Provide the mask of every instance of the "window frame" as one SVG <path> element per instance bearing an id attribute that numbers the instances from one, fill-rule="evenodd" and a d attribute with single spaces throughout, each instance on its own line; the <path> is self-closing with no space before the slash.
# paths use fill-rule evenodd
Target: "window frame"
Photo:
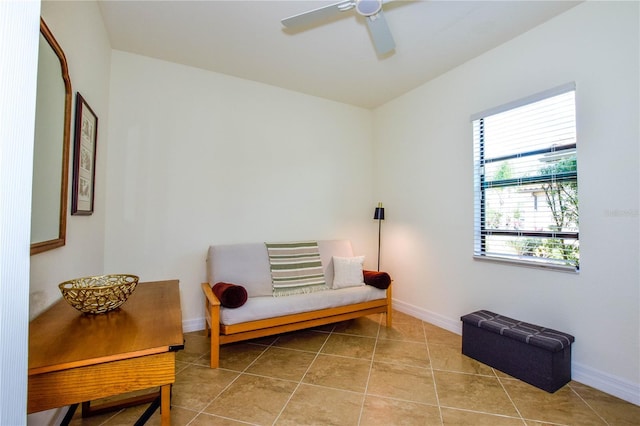
<path id="1" fill-rule="evenodd" d="M 474 259 L 511 264 L 522 266 L 578 273 L 580 268 L 579 261 L 574 265 L 542 257 L 534 257 L 530 259 L 519 256 L 510 257 L 507 253 L 486 253 L 486 240 L 488 236 L 509 236 L 554 239 L 572 239 L 578 242 L 579 248 L 579 225 L 577 231 L 558 231 L 487 229 L 486 197 L 485 192 L 488 188 L 507 187 L 515 187 L 527 183 L 540 183 L 564 181 L 578 183 L 578 170 L 549 175 L 538 175 L 487 181 L 484 170 L 486 165 L 492 162 L 505 161 L 512 158 L 522 158 L 527 156 L 568 152 L 575 152 L 577 161 L 577 140 L 572 143 L 527 151 L 521 151 L 489 159 L 485 159 L 484 121 L 487 117 L 528 105 L 570 92 L 576 92 L 575 81 L 503 105 L 480 112 L 471 116 L 473 133 L 474 185 Z M 574 97 L 574 108 L 577 103 Z"/>

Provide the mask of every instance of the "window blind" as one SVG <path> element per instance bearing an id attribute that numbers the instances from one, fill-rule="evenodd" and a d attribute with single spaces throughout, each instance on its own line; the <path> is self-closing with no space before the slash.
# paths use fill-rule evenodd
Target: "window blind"
<path id="1" fill-rule="evenodd" d="M 579 269 L 579 233 L 577 163 L 577 144 L 575 110 L 575 85 L 570 84 L 473 116 L 475 220 L 474 256 L 516 261 L 532 265 Z"/>

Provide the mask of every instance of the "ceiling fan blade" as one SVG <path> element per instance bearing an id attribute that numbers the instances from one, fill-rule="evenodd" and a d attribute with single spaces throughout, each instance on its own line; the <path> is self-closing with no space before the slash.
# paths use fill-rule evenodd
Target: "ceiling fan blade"
<path id="1" fill-rule="evenodd" d="M 385 54 L 395 49 L 395 42 L 382 12 L 381 10 L 378 14 L 367 17 L 366 22 L 376 50 L 379 55 Z"/>
<path id="2" fill-rule="evenodd" d="M 342 12 L 352 9 L 356 4 L 355 0 L 346 0 L 336 3 L 315 9 L 296 15 L 286 18 L 281 21 L 283 26 L 290 28 L 296 28 L 310 26 L 328 19 L 337 15 Z"/>

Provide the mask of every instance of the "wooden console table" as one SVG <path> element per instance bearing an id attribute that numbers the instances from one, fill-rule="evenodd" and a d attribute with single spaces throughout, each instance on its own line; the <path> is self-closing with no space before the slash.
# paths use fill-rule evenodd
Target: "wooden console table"
<path id="1" fill-rule="evenodd" d="M 62 299 L 30 322 L 29 331 L 28 393 L 27 412 L 31 413 L 68 405 L 83 403 L 83 416 L 90 408 L 89 401 L 148 388 L 160 387 L 161 425 L 170 425 L 170 389 L 175 380 L 175 352 L 184 348 L 179 287 L 178 280 L 154 282 L 139 283 L 135 291 L 119 309 L 100 315 L 81 314 Z"/>

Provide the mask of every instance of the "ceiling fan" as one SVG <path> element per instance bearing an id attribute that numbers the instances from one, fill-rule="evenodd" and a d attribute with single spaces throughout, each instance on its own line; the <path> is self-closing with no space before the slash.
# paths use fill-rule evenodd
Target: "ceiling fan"
<path id="1" fill-rule="evenodd" d="M 287 28 L 296 29 L 320 23 L 324 20 L 328 19 L 353 9 L 359 14 L 364 17 L 376 50 L 379 56 L 391 52 L 395 47 L 395 42 L 383 14 L 382 7 L 383 3 L 387 3 L 393 0 L 345 0 L 334 4 L 315 9 L 283 19 L 281 22 Z"/>

